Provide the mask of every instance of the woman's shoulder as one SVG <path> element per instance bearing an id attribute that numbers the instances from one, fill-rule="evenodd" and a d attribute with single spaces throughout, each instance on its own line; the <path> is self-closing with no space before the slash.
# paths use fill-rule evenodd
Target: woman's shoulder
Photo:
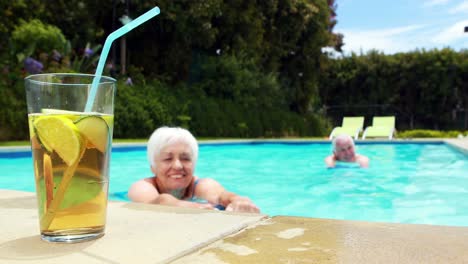
<path id="1" fill-rule="evenodd" d="M 223 188 L 221 184 L 215 180 L 211 178 L 199 178 L 197 177 L 194 181 L 194 192 L 197 193 L 204 193 L 206 192 L 211 193 L 212 191 L 216 191 L 220 189 L 218 188 Z"/>
<path id="2" fill-rule="evenodd" d="M 140 180 L 143 181 L 148 182 L 152 184 L 153 184 L 156 177 L 157 176 L 150 176 L 152 177 L 147 177 Z"/>
<path id="3" fill-rule="evenodd" d="M 194 184 L 195 186 L 202 185 L 204 185 L 203 186 L 216 184 L 219 185 L 219 183 L 215 180 L 211 178 L 203 178 L 195 177 L 194 180 Z"/>
<path id="4" fill-rule="evenodd" d="M 215 204 L 219 203 L 219 198 L 221 194 L 225 191 L 222 185 L 215 180 L 210 178 L 198 178 L 195 186 L 193 190 L 193 197 L 196 197 L 203 200 L 208 201 L 213 204 Z"/>
<path id="5" fill-rule="evenodd" d="M 137 202 L 145 202 L 154 199 L 158 192 L 154 185 L 154 177 L 147 177 L 149 178 L 144 178 L 137 181 L 132 184 L 129 189 L 128 194 L 130 200 Z"/>
<path id="6" fill-rule="evenodd" d="M 131 185 L 130 189 L 136 189 L 147 188 L 151 187 L 154 188 L 154 177 L 146 177 L 148 178 L 143 178 L 139 180 L 138 180 Z"/>

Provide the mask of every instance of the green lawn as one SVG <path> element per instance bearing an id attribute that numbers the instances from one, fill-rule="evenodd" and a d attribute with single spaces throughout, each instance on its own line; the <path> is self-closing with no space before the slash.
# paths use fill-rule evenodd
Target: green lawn
<path id="1" fill-rule="evenodd" d="M 1 143 L 0 141 L 0 146 L 26 146 L 30 144 L 30 142 L 28 141 L 2 141 Z"/>

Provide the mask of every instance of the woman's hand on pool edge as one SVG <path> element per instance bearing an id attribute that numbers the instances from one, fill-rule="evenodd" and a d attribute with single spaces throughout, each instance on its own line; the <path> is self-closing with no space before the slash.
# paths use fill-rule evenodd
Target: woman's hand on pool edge
<path id="1" fill-rule="evenodd" d="M 247 197 L 238 195 L 234 193 L 228 191 L 223 188 L 218 182 L 214 180 L 209 178 L 205 178 L 198 184 L 195 192 L 195 196 L 204 199 L 213 205 L 219 205 L 224 207 L 225 211 L 242 212 L 256 213 L 260 213 L 260 209 Z"/>
<path id="2" fill-rule="evenodd" d="M 205 209 L 214 210 L 215 208 L 212 204 L 206 203 L 195 203 L 197 208 L 201 209 Z"/>
<path id="3" fill-rule="evenodd" d="M 248 198 L 246 197 L 236 196 L 226 207 L 226 211 L 240 212 L 259 213 L 260 213 L 260 209 Z"/>

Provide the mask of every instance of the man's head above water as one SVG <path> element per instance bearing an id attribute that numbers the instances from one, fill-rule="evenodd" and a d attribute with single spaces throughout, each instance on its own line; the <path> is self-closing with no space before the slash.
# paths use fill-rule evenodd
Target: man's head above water
<path id="1" fill-rule="evenodd" d="M 351 136 L 347 135 L 339 135 L 333 139 L 332 145 L 333 147 L 333 152 L 335 156 L 336 160 L 341 161 L 353 162 L 355 159 L 355 147 L 354 142 Z"/>
<path id="2" fill-rule="evenodd" d="M 325 162 L 327 167 L 332 168 L 336 166 L 336 162 L 349 162 L 358 163 L 362 167 L 368 167 L 369 163 L 369 159 L 366 156 L 355 153 L 355 148 L 354 141 L 351 136 L 347 135 L 339 135 L 333 139 L 332 144 L 332 150 L 333 154 L 325 158 Z"/>

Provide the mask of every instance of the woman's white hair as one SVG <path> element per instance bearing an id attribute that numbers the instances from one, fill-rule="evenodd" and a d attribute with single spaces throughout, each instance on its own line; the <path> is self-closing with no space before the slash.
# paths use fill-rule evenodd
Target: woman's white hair
<path id="1" fill-rule="evenodd" d="M 174 143 L 178 142 L 182 142 L 188 144 L 191 150 L 192 157 L 192 161 L 195 166 L 198 156 L 198 144 L 196 140 L 192 134 L 187 130 L 183 128 L 177 127 L 168 127 L 164 126 L 157 129 L 153 132 L 149 139 L 147 146 L 147 156 L 151 167 L 156 168 L 155 158 L 160 155 L 163 148 Z"/>

